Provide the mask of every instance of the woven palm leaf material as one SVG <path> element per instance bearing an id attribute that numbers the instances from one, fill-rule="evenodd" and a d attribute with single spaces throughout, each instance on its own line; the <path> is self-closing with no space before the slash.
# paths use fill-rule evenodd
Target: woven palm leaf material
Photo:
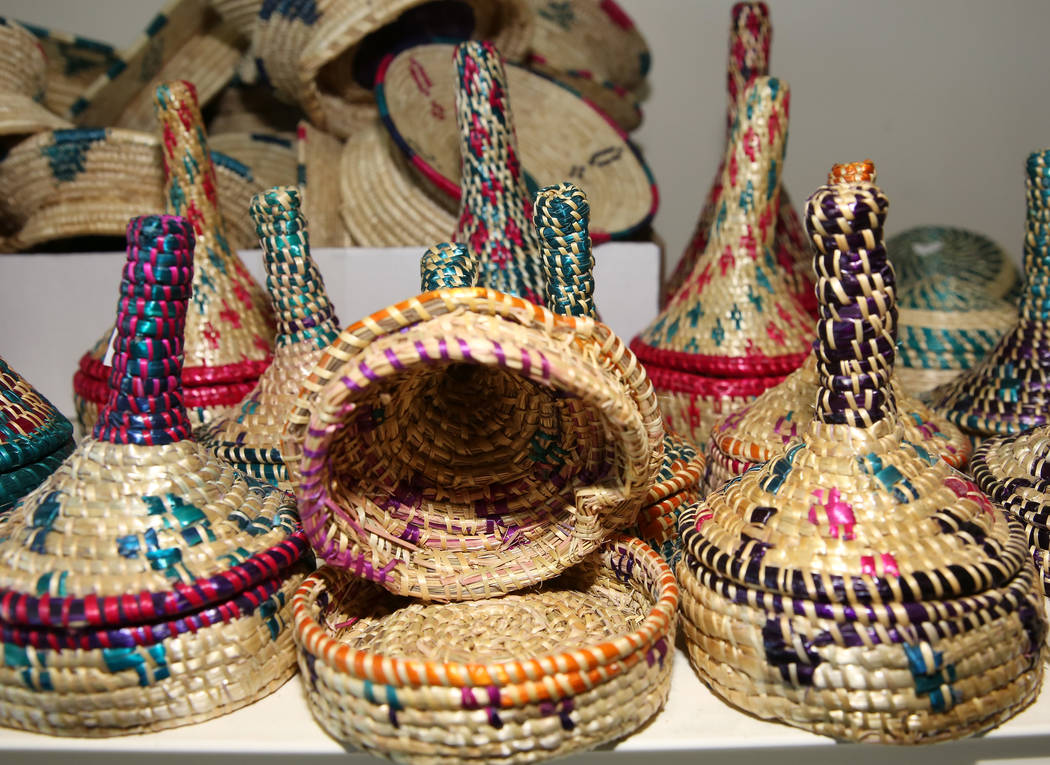
<path id="1" fill-rule="evenodd" d="M 1047 457 L 1050 450 L 1047 427 L 1043 426 L 1014 435 L 990 438 L 982 443 L 975 454 L 972 466 L 975 481 L 994 503 L 1005 510 L 1023 525 L 1031 556 L 1044 594 L 1050 597 L 1050 512 Z"/>
<path id="2" fill-rule="evenodd" d="M 738 115 L 739 102 L 752 78 L 768 75 L 772 28 L 768 8 L 765 2 L 737 2 L 732 7 L 727 74 L 727 89 L 728 93 L 726 137 L 727 149 L 705 201 L 692 237 L 670 276 L 661 287 L 661 302 L 664 306 L 685 284 L 696 262 L 706 250 L 711 231 L 722 202 L 722 196 L 725 190 L 723 179 L 728 153 L 728 147 Z M 804 231 L 786 191 L 781 187 L 779 204 L 772 206 L 776 216 L 775 232 L 771 248 L 776 259 L 783 269 L 788 287 L 811 314 L 817 312 L 811 277 L 810 254 Z"/>
<path id="3" fill-rule="evenodd" d="M 216 172 L 212 163 L 194 90 L 190 83 L 179 81 L 159 85 L 156 92 L 157 118 L 161 125 L 162 157 L 166 176 L 165 191 L 167 211 L 186 217 L 194 226 L 197 255 L 192 298 L 186 320 L 183 378 L 187 406 L 196 428 L 248 395 L 272 359 L 273 320 L 264 293 L 230 245 L 225 219 L 218 204 Z M 75 379 L 75 394 L 86 399 L 100 394 L 100 386 L 87 383 L 107 378 L 109 371 L 90 351 L 80 364 L 81 384 Z M 91 425 L 89 408 L 78 409 L 85 430 Z"/>
<path id="4" fill-rule="evenodd" d="M 41 483 L 74 448 L 72 425 L 54 406 L 0 357 L 0 514 L 6 512 L 14 502 Z"/>
<path id="5" fill-rule="evenodd" d="M 383 247 L 422 245 L 446 239 L 456 230 L 458 201 L 441 192 L 397 147 L 379 118 L 363 126 L 346 140 L 341 159 L 339 182 L 338 214 L 343 226 L 356 246 Z M 306 183 L 312 183 L 308 174 Z"/>
<path id="6" fill-rule="evenodd" d="M 450 63 L 455 53 L 452 45 L 436 44 L 415 46 L 385 60 L 377 78 L 375 93 L 381 116 L 394 141 L 410 162 L 447 196 L 460 199 L 466 192 L 462 165 L 470 155 L 479 156 L 490 144 L 482 140 L 488 135 L 506 135 L 510 129 L 493 116 L 501 104 L 513 103 L 513 132 L 521 169 L 530 190 L 568 179 L 587 189 L 592 211 L 590 230 L 594 242 L 630 238 L 647 227 L 659 204 L 656 184 L 642 157 L 625 133 L 604 113 L 561 84 L 521 66 L 505 64 L 505 96 L 492 104 L 478 103 L 479 135 L 469 136 L 451 117 L 458 111 L 457 89 L 461 88 L 461 70 Z M 478 77 L 492 79 L 479 65 Z"/>
<path id="7" fill-rule="evenodd" d="M 302 112 L 293 106 L 278 100 L 269 86 L 232 83 L 223 89 L 206 111 L 208 134 L 213 137 L 225 133 L 259 133 L 278 135 L 293 141 L 296 136 L 298 123 L 304 121 Z"/>
<path id="8" fill-rule="evenodd" d="M 0 229 L 14 232 L 6 244 L 13 252 L 49 245 L 67 251 L 100 246 L 90 237 L 124 237 L 128 219 L 143 212 L 162 213 L 167 203 L 160 136 L 115 128 L 99 129 L 77 129 L 43 132 L 19 142 L 0 162 Z M 244 212 L 253 194 L 265 189 L 255 180 L 251 167 L 219 152 L 210 153 L 216 172 L 220 208 L 228 222 L 229 245 L 235 249 L 254 247 L 255 231 Z"/>
<path id="9" fill-rule="evenodd" d="M 354 243 L 340 216 L 342 172 L 332 172 L 332 168 L 339 168 L 343 160 L 344 144 L 342 140 L 316 129 L 303 119 L 296 127 L 297 181 L 302 194 L 304 214 L 310 222 L 312 244 L 322 247 L 348 247 Z M 379 189 L 380 183 L 369 183 L 370 188 Z M 453 229 L 450 222 L 448 230 Z"/>
<path id="10" fill-rule="evenodd" d="M 298 173 L 298 162 L 297 151 L 292 139 L 277 134 L 258 131 L 253 132 L 226 132 L 209 137 L 209 145 L 211 153 L 217 152 L 229 157 L 249 168 L 255 180 L 266 188 L 291 185 L 297 183 Z"/>
<path id="11" fill-rule="evenodd" d="M 300 387 L 320 357 L 323 349 L 339 334 L 338 320 L 325 290 L 323 279 L 310 255 L 310 246 L 306 220 L 301 213 L 301 201 L 298 187 L 277 187 L 253 198 L 250 211 L 259 233 L 272 309 L 278 323 L 273 362 L 261 375 L 255 389 L 238 404 L 209 424 L 199 435 L 199 440 L 241 471 L 284 489 L 291 489 L 280 450 L 280 439 L 288 414 L 293 410 Z"/>
<path id="12" fill-rule="evenodd" d="M 973 483 L 943 460 L 905 438 L 890 383 L 895 345 L 894 272 L 883 247 L 882 230 L 889 203 L 870 181 L 823 186 L 808 200 L 805 221 L 814 244 L 820 314 L 816 352 L 819 381 L 814 417 L 780 455 L 713 492 L 678 517 L 685 554 L 677 570 L 683 589 L 683 627 L 692 666 L 717 694 L 750 713 L 841 739 L 901 743 L 929 742 L 982 732 L 1006 720 L 1033 700 L 1041 683 L 1043 647 L 1047 624 L 1020 524 L 997 511 Z"/>
<path id="13" fill-rule="evenodd" d="M 522 60 L 532 36 L 532 18 L 524 0 L 467 0 L 457 3 L 394 0 L 377 4 L 368 0 L 320 0 L 308 3 L 264 3 L 254 24 L 251 50 L 261 80 L 271 84 L 280 98 L 300 105 L 314 126 L 345 139 L 358 128 L 374 120 L 378 114 L 372 88 L 382 57 L 409 45 L 440 40 L 490 39 L 512 61 Z"/>
<path id="14" fill-rule="evenodd" d="M 1024 247 L 1024 286 L 1018 306 L 1016 322 L 981 362 L 931 393 L 932 407 L 977 440 L 993 435 L 1010 435 L 1048 422 L 1047 414 L 1050 409 L 1050 262 L 1050 149 L 1029 154 L 1026 164 L 1026 227 Z"/>
<path id="15" fill-rule="evenodd" d="M 598 79 L 590 71 L 580 70 L 560 71 L 531 60 L 528 68 L 532 71 L 554 80 L 594 106 L 606 115 L 620 128 L 626 132 L 630 132 L 641 126 L 643 115 L 637 97 L 630 91 L 612 82 Z"/>
<path id="16" fill-rule="evenodd" d="M 898 353 L 898 376 L 905 388 L 917 392 L 926 392 L 980 362 L 1016 320 L 1016 304 L 1002 297 L 1016 281 L 1017 274 L 1005 252 L 985 236 L 962 229 L 934 226 L 923 226 L 908 230 L 888 239 L 886 245 L 898 275 L 898 303 L 901 341 Z"/>
<path id="17" fill-rule="evenodd" d="M 564 73 L 585 72 L 597 80 L 612 83 L 621 88 L 633 89 L 643 84 L 650 68 L 651 57 L 647 42 L 628 14 L 614 0 L 571 0 L 567 1 L 527 0 L 533 15 L 534 29 L 528 56 L 529 66 L 540 66 Z"/>
<path id="18" fill-rule="evenodd" d="M 647 494 L 645 502 L 639 512 L 636 525 L 628 532 L 639 537 L 659 553 L 673 569 L 681 553 L 680 540 L 677 531 L 677 519 L 682 509 L 698 501 L 701 496 L 701 479 L 705 471 L 705 458 L 698 448 L 676 433 L 665 433 L 663 448 L 663 462 Z"/>
<path id="19" fill-rule="evenodd" d="M 311 544 L 326 563 L 380 583 L 393 592 L 427 600 L 477 599 L 512 591 L 549 579 L 593 552 L 610 534 L 633 523 L 663 459 L 660 417 L 652 387 L 634 356 L 608 328 L 590 317 L 561 315 L 511 295 L 465 286 L 475 278 L 475 269 L 461 264 L 463 246 L 440 246 L 424 257 L 437 265 L 439 275 L 424 274 L 423 285 L 439 288 L 388 308 L 350 326 L 327 349 L 300 392 L 299 403 L 285 430 L 283 450 Z M 569 187 L 562 204 L 548 207 L 567 211 L 578 191 Z"/>
<path id="20" fill-rule="evenodd" d="M 178 79 L 193 82 L 201 104 L 206 104 L 232 79 L 247 46 L 233 26 L 225 21 L 211 8 L 208 0 L 168 0 L 131 46 L 119 53 L 117 62 L 95 80 L 70 106 L 68 115 L 77 125 L 87 127 L 116 127 L 145 131 L 154 129 L 154 92 L 162 83 Z"/>
<path id="21" fill-rule="evenodd" d="M 814 403 L 819 386 L 816 355 L 811 355 L 803 365 L 778 385 L 767 390 L 752 403 L 727 417 L 715 427 L 707 450 L 708 466 L 703 480 L 706 491 L 716 490 L 726 481 L 774 457 L 794 438 L 803 433 L 814 414 Z M 970 439 L 954 425 L 936 414 L 920 401 L 902 391 L 895 372 L 889 386 L 897 406 L 903 438 L 960 469 L 966 467 L 971 451 Z"/>
<path id="22" fill-rule="evenodd" d="M 294 651 L 288 624 L 290 596 L 313 562 L 289 495 L 238 473 L 188 437 L 191 427 L 181 394 L 182 334 L 193 282 L 194 232 L 187 220 L 170 216 L 146 216 L 129 223 L 127 258 L 119 291 L 110 394 L 94 429 L 52 475 L 0 520 L 0 724 L 53 734 L 99 736 L 154 730 L 210 718 L 256 700 L 282 684 L 294 671 Z"/>
<path id="23" fill-rule="evenodd" d="M 489 41 L 463 43 L 456 47 L 454 56 L 456 116 L 460 139 L 461 171 L 461 200 L 459 218 L 454 238 L 468 245 L 479 266 L 479 284 L 507 294 L 521 296 L 535 303 L 543 302 L 542 274 L 535 231 L 529 223 L 532 210 L 520 163 L 504 68 L 498 52 Z"/>
<path id="24" fill-rule="evenodd" d="M 90 84 L 118 61 L 118 53 L 110 44 L 76 35 L 31 24 L 19 22 L 34 35 L 46 61 L 46 87 L 42 103 L 55 115 L 66 115 L 72 104 Z"/>
<path id="25" fill-rule="evenodd" d="M 321 726 L 336 740 L 400 762 L 533 762 L 585 750 L 632 733 L 660 710 L 667 699 L 675 636 L 678 589 L 668 565 L 641 540 L 622 536 L 611 540 L 580 564 L 552 580 L 523 592 L 466 603 L 432 604 L 393 596 L 374 584 L 325 566 L 305 582 L 293 599 L 297 645 L 309 707 Z"/>
<path id="26" fill-rule="evenodd" d="M 46 130 L 69 127 L 69 123 L 50 111 L 42 103 L 45 97 L 47 81 L 47 64 L 44 52 L 31 32 L 17 22 L 0 17 L 0 149 L 6 149 L 20 137 Z"/>
<path id="27" fill-rule="evenodd" d="M 648 369 L 670 428 L 705 446 L 714 422 L 747 403 L 801 364 L 810 348 L 812 319 L 793 295 L 771 249 L 786 135 L 789 97 L 787 85 L 774 78 L 759 77 L 747 88 L 729 144 L 723 172 L 721 202 L 703 256 L 696 261 L 687 281 L 649 326 L 630 345 Z"/>

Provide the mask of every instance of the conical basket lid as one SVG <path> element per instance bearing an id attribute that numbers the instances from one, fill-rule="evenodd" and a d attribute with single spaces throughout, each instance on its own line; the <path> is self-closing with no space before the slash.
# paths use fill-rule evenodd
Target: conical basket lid
<path id="1" fill-rule="evenodd" d="M 1047 423 L 1050 409 L 1050 338 L 1047 325 L 1050 318 L 1050 149 L 1030 154 L 1026 164 L 1026 232 L 1024 248 L 1024 287 L 1018 309 L 1017 321 L 981 363 L 931 393 L 933 408 L 976 437 L 1011 434 Z"/>
<path id="2" fill-rule="evenodd" d="M 728 91 L 726 137 L 728 144 L 738 113 L 739 101 L 752 78 L 770 75 L 769 63 L 772 29 L 768 6 L 763 2 L 739 2 L 732 5 L 727 76 Z M 804 231 L 787 192 L 782 185 L 772 246 L 773 253 L 782 267 L 790 289 L 808 310 L 815 313 L 816 304 L 811 277 L 810 254 Z M 707 246 L 710 230 L 720 206 L 724 187 L 720 181 L 725 169 L 723 160 L 703 206 L 693 235 L 671 275 L 662 286 L 661 295 L 663 305 L 680 289 Z"/>
<path id="3" fill-rule="evenodd" d="M 886 247 L 896 272 L 901 295 L 915 284 L 926 281 L 935 275 L 965 282 L 983 291 L 993 298 L 1002 298 L 1014 289 L 1019 277 L 1008 253 L 996 243 L 982 234 L 959 227 L 924 225 L 911 228 L 886 239 Z"/>
<path id="4" fill-rule="evenodd" d="M 182 331 L 190 297 L 193 272 L 193 233 L 185 219 L 151 215 L 129 223 L 127 259 L 120 288 L 109 399 L 93 431 L 48 479 L 0 520 L 0 620 L 10 624 L 73 627 L 140 623 L 194 611 L 276 577 L 308 552 L 290 496 L 242 475 L 189 438 L 190 423 L 181 398 Z"/>
<path id="5" fill-rule="evenodd" d="M 790 290 L 771 249 L 787 128 L 789 93 L 786 85 L 775 78 L 759 77 L 747 88 L 729 143 L 721 181 L 723 194 L 707 245 L 684 284 L 652 324 L 632 342 L 632 348 L 644 363 L 700 374 L 720 376 L 749 376 L 782 374 L 798 367 L 809 350 L 812 319 Z"/>
<path id="6" fill-rule="evenodd" d="M 201 441 L 216 451 L 218 456 L 255 477 L 289 489 L 279 446 L 284 425 L 295 404 L 299 389 L 327 346 L 339 333 L 338 321 L 324 287 L 324 282 L 311 257 L 306 221 L 301 212 L 300 194 L 297 187 L 277 187 L 252 199 L 251 212 L 259 234 L 273 311 L 277 321 L 274 360 L 260 378 L 252 393 L 206 428 L 200 435 Z"/>
<path id="7" fill-rule="evenodd" d="M 695 560 L 720 577 L 746 587 L 827 603 L 902 603 L 969 596 L 1006 585 L 1017 575 L 1026 556 L 1024 542 L 971 481 L 923 448 L 906 441 L 888 379 L 892 371 L 895 341 L 894 274 L 883 247 L 881 230 L 889 203 L 880 190 L 868 181 L 821 187 L 808 202 L 807 221 L 815 244 L 821 317 L 818 326 L 818 386 L 815 417 L 782 454 L 709 496 L 688 519 L 684 513 L 679 524 L 686 547 Z"/>

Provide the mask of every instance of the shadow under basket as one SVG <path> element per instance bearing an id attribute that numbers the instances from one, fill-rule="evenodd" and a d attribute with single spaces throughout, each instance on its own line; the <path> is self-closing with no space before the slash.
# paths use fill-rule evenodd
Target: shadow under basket
<path id="1" fill-rule="evenodd" d="M 303 388 L 285 431 L 283 451 L 311 544 L 325 563 L 377 582 L 392 592 L 428 600 L 461 600 L 495 596 L 541 582 L 580 562 L 615 532 L 633 523 L 663 460 L 662 429 L 653 389 L 637 360 L 609 328 L 588 318 L 561 316 L 516 297 L 479 287 L 432 291 L 383 310 L 346 329 L 326 351 Z"/>
<path id="2" fill-rule="evenodd" d="M 336 739 L 401 762 L 476 761 L 532 762 L 588 749 L 632 733 L 661 709 L 669 691 L 678 597 L 674 576 L 659 555 L 640 540 L 624 536 L 611 541 L 581 564 L 528 592 L 463 603 L 429 604 L 393 596 L 374 584 L 327 567 L 310 576 L 293 598 L 296 637 L 308 704 L 321 725 Z"/>

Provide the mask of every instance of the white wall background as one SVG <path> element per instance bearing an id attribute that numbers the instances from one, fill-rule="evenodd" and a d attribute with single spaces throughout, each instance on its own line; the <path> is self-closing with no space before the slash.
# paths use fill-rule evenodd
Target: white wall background
<path id="1" fill-rule="evenodd" d="M 784 178 L 797 206 L 823 181 L 832 163 L 871 157 L 877 164 L 880 183 L 891 199 L 889 233 L 920 223 L 964 225 L 986 233 L 1020 259 L 1024 217 L 1023 164 L 1028 152 L 1050 145 L 1050 2 L 1039 0 L 769 0 L 773 24 L 772 71 L 792 87 L 790 136 Z M 655 226 L 667 242 L 667 260 L 674 263 L 685 244 L 721 156 L 726 96 L 724 75 L 731 0 L 618 0 L 647 37 L 653 52 L 649 99 L 644 103 L 645 121 L 634 137 L 642 146 L 661 189 L 662 202 Z M 1 14 L 126 46 L 161 5 L 161 0 L 0 0 Z"/>

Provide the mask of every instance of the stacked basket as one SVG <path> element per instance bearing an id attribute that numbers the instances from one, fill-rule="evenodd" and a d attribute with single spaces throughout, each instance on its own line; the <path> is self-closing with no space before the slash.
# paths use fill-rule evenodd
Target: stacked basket
<path id="1" fill-rule="evenodd" d="M 780 177 L 786 137 L 789 96 L 787 86 L 775 78 L 759 77 L 745 91 L 731 136 L 723 171 L 719 202 L 706 247 L 679 290 L 651 325 L 632 342 L 632 349 L 647 368 L 660 397 L 660 404 L 669 427 L 704 446 L 716 421 L 746 404 L 800 365 L 809 351 L 811 318 L 793 294 L 771 249 L 775 234 Z"/>
<path id="2" fill-rule="evenodd" d="M 633 522 L 663 460 L 660 420 L 651 387 L 633 356 L 607 328 L 594 321 L 586 199 L 577 188 L 566 186 L 540 191 L 535 218 L 544 250 L 547 298 L 559 313 L 490 289 L 474 288 L 478 265 L 460 244 L 433 247 L 424 258 L 423 294 L 379 312 L 343 331 L 314 368 L 285 431 L 284 448 L 311 542 L 327 565 L 307 581 L 295 598 L 296 632 L 310 707 L 322 726 L 339 740 L 403 761 L 459 761 L 465 758 L 530 762 L 594 746 L 633 731 L 663 706 L 670 677 L 677 589 L 668 565 L 644 543 L 615 533 Z"/>
<path id="3" fill-rule="evenodd" d="M 1050 379 L 1050 268 L 1050 149 L 1030 154 L 1026 164 L 1026 231 L 1024 247 L 1024 285 L 1018 308 L 1016 322 L 980 364 L 933 391 L 933 407 L 978 441 L 988 436 L 1013 434 L 1048 422 Z"/>
<path id="4" fill-rule="evenodd" d="M 0 357 L 0 514 L 6 512 L 16 501 L 38 485 L 57 468 L 73 448 L 72 424 L 49 402 Z"/>
<path id="5" fill-rule="evenodd" d="M 156 91 L 156 112 L 161 125 L 167 204 L 171 212 L 187 217 L 194 227 L 198 256 L 194 273 L 193 296 L 186 319 L 184 381 L 186 406 L 195 425 L 202 425 L 252 391 L 259 376 L 270 363 L 273 333 L 272 322 L 263 293 L 231 247 L 224 218 L 218 204 L 216 174 L 210 158 L 193 85 L 183 82 L 162 84 Z M 110 373 L 104 358 L 111 332 L 107 332 L 91 351 L 82 358 L 73 383 L 80 424 L 86 432 L 94 423 L 97 409 L 106 399 L 106 381 Z"/>
<path id="6" fill-rule="evenodd" d="M 108 400 L 93 431 L 47 479 L 0 520 L 0 724 L 59 735 L 100 736 L 149 731 L 206 719 L 255 701 L 281 685 L 295 670 L 288 619 L 291 595 L 313 563 L 289 495 L 239 474 L 189 438 L 191 423 L 182 402 L 182 331 L 191 295 L 194 238 L 190 224 L 182 218 L 152 216 L 133 220 L 128 230 L 128 253 L 120 288 Z"/>
<path id="7" fill-rule="evenodd" d="M 678 524 L 686 554 L 677 569 L 683 592 L 683 622 L 691 663 L 720 696 L 751 713 L 842 739 L 905 743 L 929 742 L 987 731 L 1033 701 L 1041 683 L 1046 617 L 1020 525 L 995 510 L 973 482 L 904 436 L 889 380 L 895 351 L 894 274 L 881 240 L 888 203 L 881 191 L 867 181 L 822 186 L 808 201 L 805 221 L 814 243 L 819 307 L 816 414 L 804 431 L 764 467 L 750 471 L 681 514 Z"/>
<path id="8" fill-rule="evenodd" d="M 814 414 L 813 408 L 819 386 L 816 354 L 810 354 L 805 363 L 778 385 L 767 390 L 752 403 L 730 415 L 715 427 L 707 452 L 707 468 L 703 482 L 707 491 L 715 490 L 728 480 L 773 457 L 792 439 L 804 432 Z M 895 371 L 889 382 L 898 407 L 905 439 L 943 458 L 956 468 L 965 466 L 971 450 L 969 439 L 944 418 L 938 417 L 921 402 L 901 392 Z M 835 166 L 829 176 L 829 184 L 851 181 L 875 181 L 875 168 L 870 161 Z"/>

